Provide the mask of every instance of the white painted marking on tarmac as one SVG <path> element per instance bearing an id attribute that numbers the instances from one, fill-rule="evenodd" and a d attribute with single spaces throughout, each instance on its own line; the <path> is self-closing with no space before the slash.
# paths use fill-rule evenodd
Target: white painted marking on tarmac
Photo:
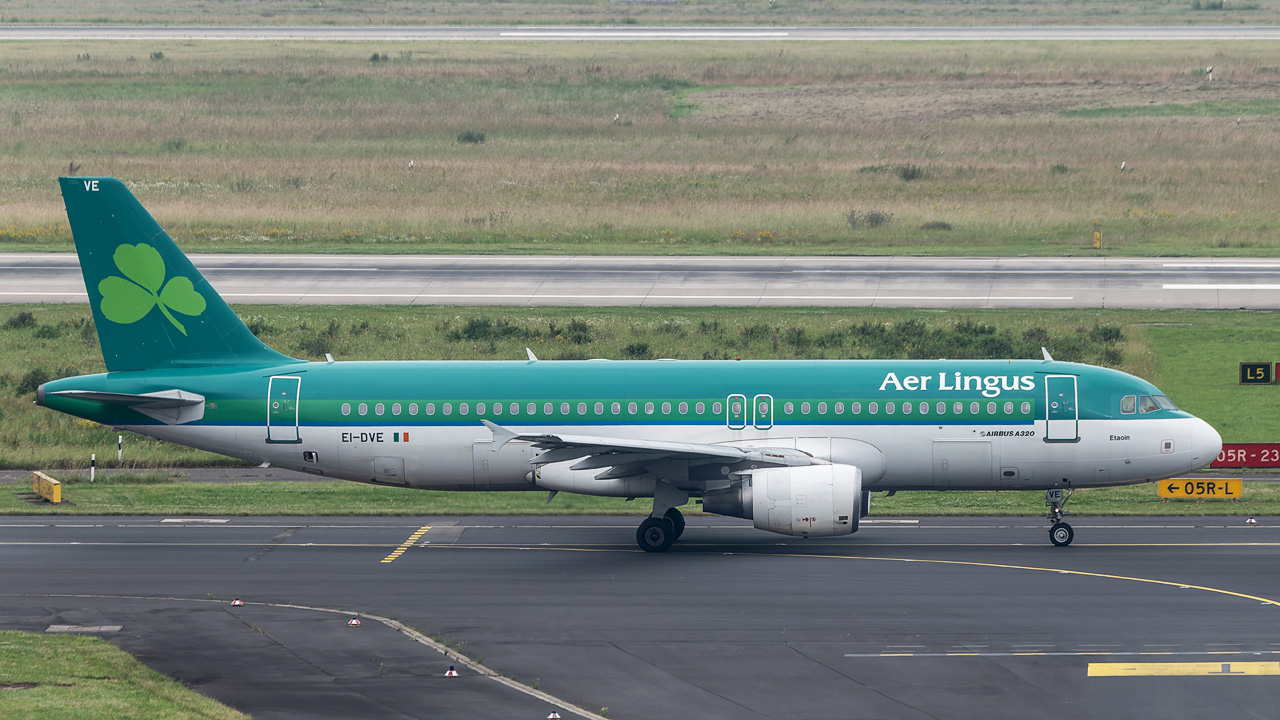
<path id="1" fill-rule="evenodd" d="M 1231 290 L 1258 291 L 1269 290 L 1269 291 L 1280 290 L 1280 284 L 1164 284 L 1161 289 L 1170 290 L 1208 290 L 1212 291 Z"/>
<path id="2" fill-rule="evenodd" d="M 110 633 L 119 632 L 123 626 L 119 625 L 105 625 L 91 626 L 69 625 L 51 625 L 46 628 L 46 633 Z"/>
<path id="3" fill-rule="evenodd" d="M 229 522 L 229 519 L 201 518 L 169 518 L 159 521 L 162 523 L 201 523 L 208 524 L 225 523 Z"/>
<path id="4" fill-rule="evenodd" d="M 518 38 L 570 38 L 615 39 L 639 38 L 654 39 L 676 39 L 687 38 L 692 39 L 789 37 L 790 33 L 786 32 L 758 31 L 696 31 L 664 30 L 662 31 L 515 31 L 498 33 L 499 37 Z"/>
<path id="5" fill-rule="evenodd" d="M 1162 267 L 1183 268 L 1248 268 L 1280 270 L 1280 264 L 1274 263 L 1242 263 L 1164 263 Z"/>

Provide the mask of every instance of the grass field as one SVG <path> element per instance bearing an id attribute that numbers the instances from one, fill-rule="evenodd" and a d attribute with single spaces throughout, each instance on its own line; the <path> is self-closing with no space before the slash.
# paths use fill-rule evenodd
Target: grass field
<path id="1" fill-rule="evenodd" d="M 98 638 L 72 635 L 46 635 L 0 630 L 0 715 L 6 718 L 39 718 L 43 720 L 117 720 L 124 717 L 133 720 L 244 719 L 248 717 L 199 694 L 149 669 L 124 652 Z"/>
<path id="2" fill-rule="evenodd" d="M 1274 194 L 1280 150 L 1280 45 L 1273 43 L 635 43 L 427 44 L 166 42 L 0 43 L 0 160 L 0 251 L 69 250 L 70 237 L 54 178 L 69 171 L 123 177 L 186 250 L 288 252 L 990 254 L 1091 254 L 1091 231 L 1102 230 L 1105 254 L 1273 255 L 1280 249 Z M 244 12 L 257 12 L 257 4 L 224 3 Z M 1021 3 L 1008 8 L 1050 8 L 1050 3 Z"/>
<path id="3" fill-rule="evenodd" d="M 439 3 L 369 0 L 335 0 L 281 3 L 206 2 L 202 0 L 106 0 L 89 4 L 72 0 L 49 0 L 39 3 L 13 4 L 0 17 L 0 23 L 63 23 L 305 25 L 605 24 L 610 25 L 646 24 L 913 25 L 939 24 L 972 25 L 1060 24 L 1085 25 L 1148 24 L 1272 24 L 1280 20 L 1280 10 L 1274 0 L 1218 2 L 1214 0 L 1149 0 L 1139 3 L 1124 3 L 1113 0 L 1075 0 L 1070 3 L 1034 0 L 1012 3 L 1002 0 L 977 0 L 961 3 L 928 3 L 876 0 L 853 3 L 843 0 L 730 0 L 605 2 L 601 0 L 461 0 Z"/>
<path id="4" fill-rule="evenodd" d="M 1153 381 L 1183 407 L 1213 424 L 1228 442 L 1276 441 L 1280 436 L 1280 417 L 1273 411 L 1280 386 L 1238 386 L 1239 361 L 1276 361 L 1277 331 L 1274 315 L 1267 313 L 1195 311 L 940 311 L 897 309 L 554 309 L 256 306 L 245 311 L 247 324 L 269 345 L 297 357 L 319 360 L 329 351 L 340 360 L 521 359 L 529 346 L 545 361 L 599 357 L 618 359 L 672 358 L 899 358 L 1038 357 L 1042 344 L 1057 358 L 1118 367 Z M 93 452 L 102 468 L 115 465 L 117 432 L 33 405 L 34 386 L 51 378 L 103 371 L 99 347 L 86 306 L 30 306 L 0 308 L 0 468 L 86 468 Z M 122 466 L 136 468 L 230 465 L 237 461 L 128 435 Z"/>

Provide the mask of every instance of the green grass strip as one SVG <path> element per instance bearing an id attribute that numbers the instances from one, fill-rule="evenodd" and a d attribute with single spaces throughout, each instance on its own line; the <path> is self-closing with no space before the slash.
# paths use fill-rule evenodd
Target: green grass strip
<path id="1" fill-rule="evenodd" d="M 130 718 L 134 720 L 229 719 L 249 717 L 197 693 L 141 664 L 127 653 L 112 646 L 100 638 L 71 635 L 45 635 L 13 631 L 0 631 L 0 716 L 7 718 L 40 718 L 44 720 L 84 720 Z"/>

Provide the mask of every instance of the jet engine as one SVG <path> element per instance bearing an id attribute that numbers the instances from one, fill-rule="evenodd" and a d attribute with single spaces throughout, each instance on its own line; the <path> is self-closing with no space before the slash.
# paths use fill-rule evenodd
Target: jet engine
<path id="1" fill-rule="evenodd" d="M 862 488 L 862 473 L 858 467 L 840 464 L 760 469 L 742 473 L 745 479 L 727 488 L 706 492 L 703 501 L 703 510 L 710 513 L 753 520 L 755 528 L 792 536 L 830 536 L 851 534 L 858 529 Z"/>

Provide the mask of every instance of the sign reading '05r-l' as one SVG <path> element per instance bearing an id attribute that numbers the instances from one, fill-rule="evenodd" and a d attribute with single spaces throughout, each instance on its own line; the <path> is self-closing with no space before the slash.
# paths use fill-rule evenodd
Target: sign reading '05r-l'
<path id="1" fill-rule="evenodd" d="M 1206 499 L 1214 498 L 1231 499 L 1240 499 L 1242 491 L 1242 479 L 1237 478 L 1190 479 L 1174 478 L 1157 482 L 1159 489 L 1159 497 L 1166 498 L 1183 498 Z"/>

